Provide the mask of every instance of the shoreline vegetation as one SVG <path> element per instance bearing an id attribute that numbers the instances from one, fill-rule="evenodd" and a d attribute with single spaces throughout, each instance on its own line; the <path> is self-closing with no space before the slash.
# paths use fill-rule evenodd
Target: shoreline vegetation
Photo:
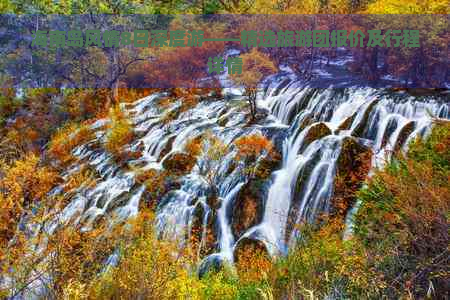
<path id="1" fill-rule="evenodd" d="M 299 225 L 301 237 L 286 256 L 270 257 L 256 245 L 243 249 L 235 266 L 225 266 L 197 277 L 198 256 L 192 250 L 199 241 L 192 240 L 187 247 L 180 248 L 175 241 L 158 240 L 153 227 L 155 215 L 150 208 L 142 209 L 138 216 L 127 224 L 116 226 L 111 232 L 103 222 L 94 230 L 80 233 L 79 228 L 65 227 L 48 237 L 46 251 L 25 255 L 27 241 L 26 233 L 15 235 L 6 252 L 2 252 L 2 273 L 15 281 L 17 291 L 26 286 L 30 272 L 45 271 L 52 276 L 51 294 L 58 299 L 170 299 L 179 298 L 202 299 L 312 299 L 329 297 L 359 299 L 441 297 L 447 292 L 448 258 L 448 230 L 450 155 L 450 121 L 440 121 L 435 124 L 430 136 L 425 139 L 417 139 L 411 143 L 407 157 L 398 154 L 384 169 L 377 171 L 356 194 L 361 203 L 354 220 L 354 233 L 351 238 L 343 239 L 344 224 L 341 218 L 325 215 L 315 223 Z M 37 166 L 37 157 L 27 157 L 8 167 L 2 166 L 1 190 L 11 189 L 15 178 L 23 178 L 26 182 L 23 193 L 43 189 L 43 194 L 49 189 L 44 187 L 49 178 L 57 178 L 48 167 Z M 114 250 L 120 257 L 117 266 L 111 266 L 104 270 L 105 260 Z M 49 212 L 38 207 L 34 218 L 42 222 Z M 81 181 L 83 185 L 89 182 L 87 175 Z M 50 255 L 50 261 L 41 262 Z M 11 291 L 3 290 L 5 297 Z"/>

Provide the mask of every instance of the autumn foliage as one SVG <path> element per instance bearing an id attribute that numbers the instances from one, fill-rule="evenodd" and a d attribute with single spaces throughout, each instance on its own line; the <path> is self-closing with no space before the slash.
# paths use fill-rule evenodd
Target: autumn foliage
<path id="1" fill-rule="evenodd" d="M 130 121 L 121 108 L 117 106 L 118 107 L 111 108 L 109 115 L 110 119 L 110 122 L 108 126 L 107 134 L 106 138 L 105 149 L 112 154 L 117 158 L 120 158 L 123 152 L 123 147 L 131 142 L 134 136 L 133 128 Z"/>

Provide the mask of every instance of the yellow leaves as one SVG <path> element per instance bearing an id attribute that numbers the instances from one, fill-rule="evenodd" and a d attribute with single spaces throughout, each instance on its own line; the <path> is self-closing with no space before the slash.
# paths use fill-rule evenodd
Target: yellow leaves
<path id="1" fill-rule="evenodd" d="M 221 139 L 214 135 L 210 132 L 207 132 L 205 139 L 208 145 L 208 149 L 206 153 L 207 159 L 218 161 L 218 160 L 222 159 L 228 150 L 228 146 L 224 144 L 221 140 Z"/>
<path id="2" fill-rule="evenodd" d="M 397 0 L 379 0 L 375 1 L 368 5 L 366 12 L 370 14 L 449 14 L 448 1 L 440 0 L 429 0 L 421 1 L 415 0 L 411 1 Z"/>
<path id="3" fill-rule="evenodd" d="M 95 176 L 93 171 L 90 169 L 86 167 L 82 167 L 79 171 L 71 175 L 68 180 L 63 189 L 67 192 L 71 191 L 80 187 L 83 185 L 88 186 L 90 186 L 94 181 L 93 177 Z"/>
<path id="4" fill-rule="evenodd" d="M 239 85 L 243 85 L 247 88 L 255 88 L 260 81 L 265 76 L 275 73 L 277 70 L 277 68 L 268 55 L 258 51 L 255 46 L 251 51 L 240 56 L 243 62 L 243 69 L 241 74 L 236 73 L 229 76 Z"/>
<path id="5" fill-rule="evenodd" d="M 238 272 L 240 280 L 244 283 L 251 283 L 260 282 L 267 279 L 269 274 L 273 272 L 274 265 L 266 253 L 258 249 L 252 248 L 254 247 L 250 247 L 239 251 L 238 255 L 239 259 L 236 265 Z"/>
<path id="6" fill-rule="evenodd" d="M 132 125 L 123 111 L 118 105 L 117 107 L 111 108 L 109 115 L 110 119 L 110 123 L 108 127 L 107 139 L 105 145 L 105 149 L 115 156 L 120 158 L 123 146 L 130 143 L 134 137 L 134 134 Z"/>
<path id="7" fill-rule="evenodd" d="M 63 293 L 63 299 L 66 300 L 75 300 L 86 299 L 88 298 L 88 294 L 86 292 L 86 284 L 83 284 L 73 279 L 71 279 L 64 288 Z"/>
<path id="8" fill-rule="evenodd" d="M 5 163 L 0 163 L 0 212 L 0 240 L 3 242 L 8 240 L 13 234 L 15 229 L 15 225 L 23 211 L 25 205 L 29 205 L 34 201 L 41 200 L 59 180 L 58 174 L 53 170 L 47 167 L 41 167 L 39 158 L 33 154 L 28 154 L 23 159 L 15 161 L 13 164 L 9 165 Z"/>
<path id="9" fill-rule="evenodd" d="M 203 299 L 201 293 L 205 286 L 203 283 L 192 276 L 186 271 L 182 270 L 176 275 L 178 276 L 168 283 L 167 290 L 168 298 L 175 299 L 189 299 L 196 300 Z"/>

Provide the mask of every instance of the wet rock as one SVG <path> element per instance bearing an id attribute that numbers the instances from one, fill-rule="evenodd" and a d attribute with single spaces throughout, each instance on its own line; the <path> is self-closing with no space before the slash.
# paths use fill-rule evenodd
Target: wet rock
<path id="1" fill-rule="evenodd" d="M 345 130 L 349 130 L 350 129 L 353 122 L 357 114 L 357 111 L 350 116 L 348 117 L 338 126 L 337 131 Z"/>
<path id="2" fill-rule="evenodd" d="M 288 124 L 291 124 L 298 113 L 306 109 L 310 101 L 317 92 L 317 90 L 315 89 L 309 89 L 303 96 L 300 100 L 297 101 L 294 107 L 290 112 L 287 118 Z M 297 95 L 292 96 L 296 98 Z"/>
<path id="3" fill-rule="evenodd" d="M 207 210 L 202 203 L 203 202 L 198 201 L 193 213 L 191 222 L 191 226 L 190 235 L 191 239 L 190 241 L 193 245 L 194 250 L 202 257 L 209 255 L 217 251 L 218 247 L 217 240 L 218 240 L 217 215 L 214 210 Z M 204 221 L 206 216 L 206 222 Z"/>
<path id="4" fill-rule="evenodd" d="M 364 137 L 365 132 L 366 132 L 369 119 L 371 113 L 375 106 L 379 103 L 380 99 L 376 99 L 370 103 L 366 109 L 362 118 L 360 122 L 354 129 L 352 132 L 352 135 L 358 137 Z"/>
<path id="5" fill-rule="evenodd" d="M 337 161 L 336 176 L 334 186 L 334 193 L 331 202 L 331 213 L 340 217 L 344 217 L 356 200 L 356 193 L 360 188 L 370 169 L 371 163 L 372 153 L 371 149 L 358 143 L 356 139 L 347 137 L 343 140 L 340 154 Z"/>
<path id="6" fill-rule="evenodd" d="M 222 127 L 225 127 L 228 122 L 229 119 L 228 116 L 223 116 L 221 117 L 217 120 L 217 124 Z"/>
<path id="7" fill-rule="evenodd" d="M 332 134 L 331 130 L 328 127 L 328 126 L 321 122 L 310 127 L 304 139 L 304 141 L 302 146 L 299 150 L 299 154 L 303 152 L 311 143 L 328 135 Z"/>
<path id="8" fill-rule="evenodd" d="M 117 197 L 108 203 L 108 207 L 106 208 L 106 212 L 111 212 L 115 210 L 116 208 L 125 206 L 127 205 L 129 201 L 131 196 L 138 192 L 138 189 L 139 188 L 135 187 L 129 192 L 124 192 L 122 193 Z"/>
<path id="9" fill-rule="evenodd" d="M 264 186 L 264 180 L 254 179 L 244 185 L 234 200 L 231 215 L 231 224 L 233 233 L 235 237 L 240 237 L 246 230 L 262 221 L 264 209 L 264 202 L 266 190 Z"/>
<path id="10" fill-rule="evenodd" d="M 168 156 L 162 163 L 164 169 L 171 173 L 178 175 L 184 175 L 190 172 L 196 163 L 196 158 L 190 154 L 179 152 L 175 153 L 173 153 Z"/>
<path id="11" fill-rule="evenodd" d="M 314 119 L 310 114 L 304 118 L 299 125 L 299 129 L 301 129 L 297 132 L 299 132 L 303 131 L 306 127 L 313 124 L 314 123 Z"/>
<path id="12" fill-rule="evenodd" d="M 169 138 L 165 146 L 161 151 L 158 158 L 159 161 L 163 159 L 172 149 L 173 143 L 176 138 L 176 136 L 173 136 Z"/>
<path id="13" fill-rule="evenodd" d="M 280 91 L 286 87 L 292 80 L 288 78 L 287 78 L 285 79 L 284 79 L 282 83 L 279 85 L 277 87 L 272 93 L 272 96 L 276 96 L 279 95 Z"/>
<path id="14" fill-rule="evenodd" d="M 310 158 L 303 166 L 299 172 L 297 179 L 295 188 L 293 201 L 289 209 L 286 227 L 285 238 L 286 242 L 288 241 L 294 228 L 297 221 L 302 197 L 304 194 L 307 186 L 308 180 L 319 160 L 321 155 L 320 152 L 318 152 Z"/>
<path id="15" fill-rule="evenodd" d="M 215 210 L 219 209 L 221 205 L 221 201 L 219 197 L 218 198 L 217 193 L 213 192 L 209 194 L 206 199 L 206 202 L 210 208 Z"/>
<path id="16" fill-rule="evenodd" d="M 283 147 L 283 143 L 286 138 L 288 133 L 287 129 L 282 127 L 269 126 L 261 129 L 262 135 L 271 140 L 275 148 L 278 153 L 282 153 Z"/>
<path id="17" fill-rule="evenodd" d="M 381 147 L 385 147 L 389 140 L 389 137 L 394 133 L 397 128 L 398 124 L 398 120 L 395 118 L 390 118 L 387 125 L 382 137 L 381 146 Z"/>
<path id="18" fill-rule="evenodd" d="M 262 180 L 269 179 L 271 175 L 274 170 L 279 168 L 281 164 L 281 162 L 282 156 L 277 152 L 273 153 L 270 153 L 272 154 L 266 156 L 259 161 L 256 167 L 255 172 L 257 178 Z"/>
<path id="19" fill-rule="evenodd" d="M 246 237 L 241 239 L 240 239 L 236 244 L 233 255 L 234 256 L 234 260 L 236 264 L 239 264 L 241 258 L 247 254 L 245 253 L 257 254 L 261 254 L 270 260 L 270 256 L 266 246 L 262 241 L 251 238 Z"/>
<path id="20" fill-rule="evenodd" d="M 225 173 L 225 176 L 229 176 L 237 167 L 238 166 L 237 162 L 235 162 L 234 160 L 230 162 L 227 169 Z"/>
<path id="21" fill-rule="evenodd" d="M 410 122 L 409 122 L 400 130 L 396 144 L 394 148 L 395 153 L 396 152 L 404 145 L 408 138 L 414 130 L 416 125 L 417 124 L 413 121 L 412 121 Z"/>

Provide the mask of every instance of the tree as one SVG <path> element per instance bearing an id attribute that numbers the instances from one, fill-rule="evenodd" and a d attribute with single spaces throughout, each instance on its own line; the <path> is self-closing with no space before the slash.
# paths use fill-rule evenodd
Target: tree
<path id="1" fill-rule="evenodd" d="M 241 56 L 243 63 L 243 69 L 241 74 L 232 74 L 231 77 L 233 81 L 237 84 L 245 87 L 245 95 L 247 98 L 248 103 L 250 107 L 252 121 L 256 120 L 257 109 L 256 98 L 257 90 L 257 86 L 263 77 L 276 72 L 277 68 L 270 58 L 265 54 L 259 51 L 255 47 L 251 51 Z"/>

